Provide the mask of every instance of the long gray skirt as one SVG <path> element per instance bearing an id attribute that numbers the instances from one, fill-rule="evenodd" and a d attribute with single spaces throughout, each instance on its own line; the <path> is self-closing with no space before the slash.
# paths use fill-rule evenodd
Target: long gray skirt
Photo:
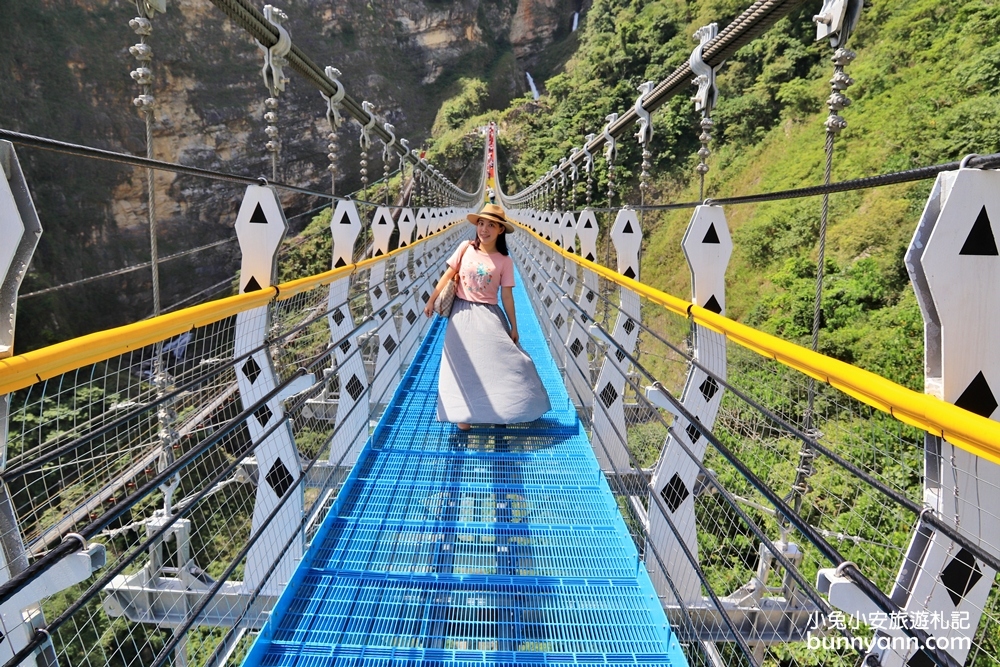
<path id="1" fill-rule="evenodd" d="M 439 376 L 437 419 L 443 422 L 479 424 L 510 424 L 536 420 L 551 408 L 549 399 L 531 358 L 510 339 L 508 320 L 499 305 L 473 303 L 455 298 L 446 333 Z"/>

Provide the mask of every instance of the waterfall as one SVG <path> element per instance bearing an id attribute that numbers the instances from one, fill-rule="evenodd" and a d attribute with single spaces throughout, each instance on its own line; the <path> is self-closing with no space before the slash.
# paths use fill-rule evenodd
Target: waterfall
<path id="1" fill-rule="evenodd" d="M 579 12 L 574 12 L 573 19 L 572 28 L 572 32 L 576 31 L 578 27 L 579 17 Z"/>
<path id="2" fill-rule="evenodd" d="M 526 72 L 527 81 L 533 96 L 533 99 L 537 100 L 540 96 L 538 90 L 532 77 L 530 73 Z"/>

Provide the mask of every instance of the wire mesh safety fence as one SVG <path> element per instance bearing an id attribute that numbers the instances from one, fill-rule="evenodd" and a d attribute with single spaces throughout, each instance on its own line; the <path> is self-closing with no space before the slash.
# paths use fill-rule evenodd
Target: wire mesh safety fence
<path id="1" fill-rule="evenodd" d="M 362 443 L 393 391 L 426 318 L 413 318 L 413 309 L 421 310 L 444 253 L 456 242 L 454 230 L 438 234 L 458 215 L 455 211 L 424 211 L 438 223 L 422 231 L 429 240 L 333 278 L 347 283 L 347 303 L 329 303 L 330 285 L 320 282 L 271 301 L 267 308 L 268 327 L 264 345 L 234 358 L 236 317 L 227 317 L 162 341 L 37 382 L 10 395 L 2 540 L 21 556 L 7 564 L 2 594 L 5 611 L 2 630 L 12 651 L 27 645 L 9 664 L 31 663 L 38 656 L 72 665 L 187 663 L 193 665 L 221 664 L 237 654 L 264 620 L 285 575 L 277 560 L 302 551 L 331 504 L 351 464 L 351 447 L 337 442 Z M 259 401 L 242 401 L 236 375 L 264 373 L 255 360 L 263 351 L 273 367 L 276 389 Z M 258 469 L 260 445 L 282 431 L 290 433 L 298 458 L 282 468 Z M 301 521 L 284 544 L 262 545 L 277 534 L 264 529 L 288 503 L 300 508 Z M 365 371 L 362 395 L 337 370 L 358 357 Z M 332 337 L 329 318 L 334 311 L 351 316 L 347 335 Z M 280 501 L 271 513 L 261 511 L 260 488 L 271 487 Z M 255 550 L 280 554 L 275 563 L 252 564 Z M 400 349 L 391 363 L 377 363 L 380 349 Z M 282 401 L 280 419 L 271 419 L 276 397 Z M 387 295 L 379 310 L 372 307 L 375 293 Z M 351 340 L 351 352 L 335 356 Z M 355 257 L 373 254 L 362 246 Z"/>
<path id="2" fill-rule="evenodd" d="M 901 647 L 896 653 L 932 664 L 955 664 L 944 651 L 915 651 L 930 634 L 969 644 L 965 664 L 988 665 L 997 663 L 996 590 L 970 616 L 982 615 L 967 640 L 954 631 L 971 622 L 969 612 L 921 613 L 899 608 L 906 582 L 895 584 L 918 524 L 923 535 L 954 517 L 924 509 L 925 433 L 823 384 L 815 398 L 811 421 L 806 418 L 809 377 L 731 342 L 711 343 L 715 333 L 654 303 L 643 301 L 641 316 L 629 320 L 639 331 L 634 353 L 614 338 L 615 323 L 623 307 L 618 285 L 563 257 L 530 234 L 521 234 L 516 252 L 536 310 L 549 327 L 550 343 L 597 454 L 627 442 L 624 456 L 606 455 L 605 474 L 671 620 L 682 637 L 691 663 L 730 664 L 743 659 L 765 664 L 856 664 L 874 646 Z M 952 548 L 954 564 L 936 585 L 961 598 L 986 568 L 994 545 L 965 533 Z M 830 604 L 821 572 L 843 563 L 871 583 L 872 611 L 853 617 Z M 696 391 L 707 402 L 719 392 L 718 416 L 706 429 L 677 408 L 653 400 L 661 385 L 681 404 Z M 626 378 L 623 395 L 597 382 L 602 364 L 618 362 Z M 977 476 L 945 442 L 942 451 L 945 474 Z M 622 411 L 611 436 L 593 426 L 598 416 Z M 976 500 L 955 495 L 955 518 L 961 504 Z M 720 357 L 728 373 L 714 374 Z M 985 478 L 979 489 L 992 489 Z"/>

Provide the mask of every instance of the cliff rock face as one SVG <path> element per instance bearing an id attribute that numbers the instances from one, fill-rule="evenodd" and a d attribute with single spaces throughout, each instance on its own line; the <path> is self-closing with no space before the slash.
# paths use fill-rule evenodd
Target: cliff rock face
<path id="1" fill-rule="evenodd" d="M 510 30 L 510 41 L 516 56 L 522 59 L 529 59 L 547 46 L 553 41 L 558 30 L 571 20 L 572 13 L 566 0 L 519 0 Z"/>
<path id="2" fill-rule="evenodd" d="M 440 103 L 453 93 L 451 83 L 460 76 L 486 76 L 504 61 L 509 96 L 524 93 L 524 77 L 510 71 L 511 52 L 519 62 L 536 55 L 573 16 L 564 0 L 339 0 L 299 0 L 283 3 L 292 40 L 321 66 L 337 66 L 352 97 L 375 103 L 377 115 L 416 147 L 426 137 Z M 128 25 L 136 10 L 132 0 L 48 0 L 12 4 L 7 15 L 11 35 L 0 43 L 0 89 L 5 90 L 4 128 L 145 156 L 145 128 L 131 101 L 140 91 L 128 75 L 138 65 L 127 49 L 139 40 Z M 271 178 L 270 160 L 264 149 L 262 57 L 256 43 L 208 0 L 167 0 L 167 13 L 153 18 L 152 51 L 153 93 L 155 97 L 154 152 L 157 159 L 230 173 Z M 45 231 L 21 293 L 148 261 L 149 255 L 145 170 L 19 149 Z M 18 351 L 149 316 L 151 288 L 148 269 L 22 301 L 19 308 Z M 232 225 L 244 187 L 221 181 L 157 171 L 155 207 L 161 256 L 233 236 Z M 326 107 L 318 92 L 291 70 L 277 110 L 282 149 L 278 180 L 328 192 Z M 235 273 L 236 243 L 161 266 L 163 306 L 170 305 Z M 345 193 L 358 188 L 358 124 L 349 120 L 339 130 L 337 192 Z M 318 198 L 281 193 L 289 217 L 324 203 Z M 381 177 L 381 145 L 376 142 L 369 154 L 369 178 Z M 306 216 L 290 220 L 293 232 L 309 221 Z M 490 101 L 502 107 L 510 98 Z"/>

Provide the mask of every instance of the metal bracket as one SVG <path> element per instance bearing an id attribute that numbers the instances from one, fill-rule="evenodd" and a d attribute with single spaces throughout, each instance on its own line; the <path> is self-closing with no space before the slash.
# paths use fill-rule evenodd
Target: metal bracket
<path id="1" fill-rule="evenodd" d="M 333 129 L 338 129 L 343 122 L 343 118 L 340 112 L 341 103 L 346 94 L 346 89 L 338 79 L 342 74 L 339 70 L 331 66 L 325 67 L 325 74 L 334 84 L 338 90 L 330 97 L 321 91 L 322 98 L 327 102 L 328 108 L 326 114 L 327 119 Z"/>
<path id="2" fill-rule="evenodd" d="M 292 43 L 288 32 L 280 23 L 288 19 L 287 15 L 279 9 L 269 5 L 264 5 L 264 17 L 279 31 L 279 40 L 269 48 L 260 43 L 259 46 L 264 53 L 264 64 L 262 68 L 262 74 L 265 84 L 272 96 L 276 97 L 278 92 L 283 92 L 286 84 L 289 79 L 284 76 L 283 67 L 288 63 L 285 57 L 290 52 Z"/>
<path id="3" fill-rule="evenodd" d="M 703 111 L 707 114 L 711 112 L 714 107 L 717 97 L 717 89 L 715 83 L 715 73 L 717 68 L 713 68 L 703 60 L 702 53 L 705 45 L 716 37 L 718 33 L 718 23 L 712 23 L 698 29 L 694 34 L 694 38 L 700 41 L 692 52 L 689 62 L 692 72 L 696 75 L 692 82 L 699 87 L 695 96 L 691 98 L 694 102 L 696 111 Z"/>
<path id="4" fill-rule="evenodd" d="M 639 119 L 639 128 L 635 135 L 634 135 L 642 146 L 648 146 L 652 138 L 653 133 L 651 121 L 651 113 L 643 108 L 643 99 L 655 88 L 655 82 L 647 81 L 639 86 L 640 96 L 635 100 L 634 109 Z"/>
<path id="5" fill-rule="evenodd" d="M 391 157 L 391 149 L 396 143 L 396 137 L 394 133 L 394 125 L 386 122 L 382 126 L 390 136 L 390 141 L 384 143 L 382 158 L 384 162 L 388 162 Z"/>
<path id="6" fill-rule="evenodd" d="M 367 100 L 362 102 L 362 107 L 365 112 L 369 114 L 369 120 L 366 124 L 362 125 L 360 139 L 360 145 L 362 150 L 366 151 L 371 147 L 371 143 L 370 131 L 375 127 L 376 119 L 374 112 L 375 106 Z"/>
<path id="7" fill-rule="evenodd" d="M 609 162 L 613 162 L 616 156 L 616 140 L 614 136 L 610 134 L 609 129 L 618 120 L 618 113 L 616 112 L 606 116 L 607 123 L 602 131 L 602 138 L 606 141 L 605 150 L 605 157 Z"/>
<path id="8" fill-rule="evenodd" d="M 863 0 L 824 0 L 820 13 L 811 18 L 817 27 L 816 42 L 829 37 L 831 47 L 838 48 L 844 46 L 857 23 L 863 6 Z"/>
<path id="9" fill-rule="evenodd" d="M 162 13 L 166 13 L 166 0 L 136 0 L 136 5 L 138 13 L 146 18 L 152 19 L 157 12 Z"/>
<path id="10" fill-rule="evenodd" d="M 584 144 L 581 150 L 585 156 L 584 169 L 588 174 L 593 172 L 594 164 L 593 155 L 588 148 L 588 144 L 597 136 L 593 133 L 586 135 Z"/>

